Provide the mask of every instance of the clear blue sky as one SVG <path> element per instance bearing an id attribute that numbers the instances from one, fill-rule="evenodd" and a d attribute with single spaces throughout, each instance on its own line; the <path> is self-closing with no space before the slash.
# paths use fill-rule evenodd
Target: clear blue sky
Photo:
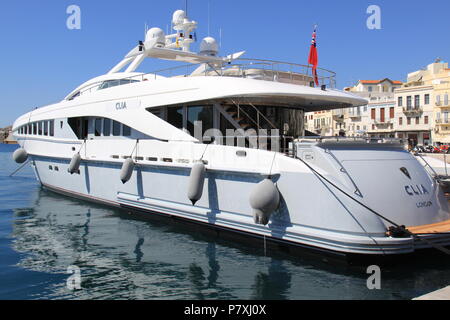
<path id="1" fill-rule="evenodd" d="M 350 85 L 359 79 L 377 79 L 388 77 L 397 80 L 405 80 L 407 73 L 423 67 L 440 57 L 446 62 L 450 58 L 450 0 L 411 1 L 407 0 L 323 0 L 317 1 L 289 0 L 225 0 L 189 0 L 188 5 L 189 17 L 199 22 L 197 33 L 199 40 L 208 33 L 208 2 L 210 2 L 210 35 L 219 38 L 219 28 L 222 28 L 222 55 L 246 49 L 246 57 L 271 59 L 306 64 L 313 24 L 318 23 L 318 42 L 319 66 L 337 72 L 338 88 Z M 0 127 L 11 124 L 19 115 L 36 107 L 59 101 L 75 87 L 88 79 L 105 73 L 121 59 L 144 36 L 144 23 L 166 29 L 174 10 L 184 8 L 185 0 L 167 0 L 163 1 L 141 0 L 116 1 L 110 0 L 59 0 L 19 1 L 0 1 L 0 40 L 2 44 L 0 52 L 0 106 L 1 110 Z M 66 26 L 66 7 L 76 3 L 81 9 L 81 30 L 68 30 Z M 366 26 L 368 6 L 374 4 L 381 8 L 381 30 L 369 30 Z M 148 60 L 139 70 L 149 72 L 156 69 L 161 65 Z"/>

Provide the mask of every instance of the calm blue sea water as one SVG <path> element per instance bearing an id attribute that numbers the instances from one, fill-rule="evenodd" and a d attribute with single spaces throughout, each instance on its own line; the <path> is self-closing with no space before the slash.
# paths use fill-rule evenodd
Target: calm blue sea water
<path id="1" fill-rule="evenodd" d="M 181 226 L 133 219 L 119 210 L 72 199 L 41 189 L 33 174 L 32 169 L 28 166 L 13 177 L 7 176 L 18 167 L 10 158 L 16 146 L 0 145 L 0 299 L 408 299 L 450 285 L 450 259 L 440 253 L 382 269 L 381 290 L 368 290 L 366 284 L 368 275 L 364 268 L 345 267 L 299 258 L 264 256 L 263 250 L 238 243 L 230 242 L 187 231 Z M 65 283 L 71 275 L 67 271 L 69 266 L 78 266 L 81 273 L 81 290 L 71 291 Z"/>

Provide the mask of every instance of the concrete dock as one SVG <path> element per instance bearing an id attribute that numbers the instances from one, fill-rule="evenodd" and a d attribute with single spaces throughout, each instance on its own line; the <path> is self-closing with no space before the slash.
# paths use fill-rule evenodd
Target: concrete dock
<path id="1" fill-rule="evenodd" d="M 441 289 L 424 295 L 418 297 L 413 299 L 414 300 L 450 300 L 450 286 L 448 286 L 446 287 Z"/>

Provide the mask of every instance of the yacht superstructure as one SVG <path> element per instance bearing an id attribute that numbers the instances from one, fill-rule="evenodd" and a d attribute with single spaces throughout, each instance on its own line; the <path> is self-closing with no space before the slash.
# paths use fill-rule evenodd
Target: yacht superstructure
<path id="1" fill-rule="evenodd" d="M 341 255 L 352 254 L 387 255 L 408 253 L 437 244 L 450 245 L 450 233 L 426 233 L 427 242 L 404 232 L 393 232 L 397 224 L 411 227 L 447 223 L 450 218 L 448 204 L 438 183 L 404 147 L 400 141 L 353 139 L 338 137 L 304 138 L 304 112 L 359 106 L 367 104 L 365 99 L 335 89 L 335 74 L 330 71 L 318 68 L 320 87 L 314 87 L 314 78 L 310 66 L 271 61 L 243 59 L 244 51 L 220 57 L 216 40 L 210 37 L 203 39 L 198 53 L 190 52 L 190 46 L 195 40 L 196 22 L 189 19 L 181 9 L 173 14 L 174 34 L 166 35 L 159 27 L 148 30 L 146 37 L 106 74 L 87 81 L 67 95 L 63 101 L 31 111 L 17 119 L 13 127 L 14 136 L 21 146 L 13 156 L 18 163 L 30 161 L 41 184 L 46 188 L 69 195 L 129 209 L 178 217 L 217 228 L 300 247 L 308 247 Z M 189 64 L 150 73 L 142 73 L 135 71 L 146 57 Z"/>

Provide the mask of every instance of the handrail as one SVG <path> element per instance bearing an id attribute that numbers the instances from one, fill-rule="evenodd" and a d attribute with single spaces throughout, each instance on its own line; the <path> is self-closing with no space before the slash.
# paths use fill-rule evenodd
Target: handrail
<path id="1" fill-rule="evenodd" d="M 293 63 L 269 60 L 255 59 L 241 59 L 234 60 L 231 64 L 216 65 L 206 62 L 207 68 L 197 75 L 212 76 L 246 77 L 246 71 L 250 69 L 255 69 L 264 71 L 263 80 L 279 81 L 280 74 L 284 73 L 290 76 L 286 80 L 290 80 L 291 83 L 295 83 L 294 79 L 294 75 L 301 75 L 309 77 L 313 80 L 313 78 L 311 66 Z M 68 99 L 74 98 L 78 95 L 84 94 L 98 88 L 104 82 L 110 80 L 138 80 L 142 81 L 151 79 L 153 77 L 155 81 L 161 74 L 169 72 L 173 76 L 175 71 L 186 68 L 186 72 L 176 75 L 186 77 L 191 76 L 193 69 L 205 63 L 199 63 L 195 64 L 190 64 L 161 69 L 150 72 L 117 79 L 111 79 L 94 82 L 87 85 L 81 88 Z M 327 86 L 331 88 L 335 87 L 336 83 L 335 79 L 336 73 L 327 69 L 317 68 L 319 83 Z M 225 70 L 237 69 L 237 75 L 227 75 Z M 292 71 L 296 69 L 300 69 L 298 72 Z M 266 75 L 272 78 L 267 79 Z M 288 68 L 283 70 L 283 66 Z"/>

